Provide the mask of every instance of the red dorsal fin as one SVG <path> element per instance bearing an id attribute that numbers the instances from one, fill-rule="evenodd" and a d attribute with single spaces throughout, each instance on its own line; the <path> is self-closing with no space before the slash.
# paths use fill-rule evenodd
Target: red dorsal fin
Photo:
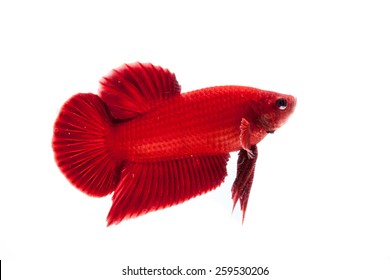
<path id="1" fill-rule="evenodd" d="M 150 64 L 135 63 L 131 64 L 125 64 L 118 68 L 113 70 L 110 74 L 102 78 L 100 82 L 101 86 L 99 94 L 102 99 L 107 105 L 112 115 L 116 119 L 130 119 L 150 110 L 158 101 L 175 96 L 180 94 L 181 89 L 176 79 L 175 75 L 168 70 L 161 67 Z"/>
<path id="2" fill-rule="evenodd" d="M 112 206 L 107 218 L 108 225 L 120 223 L 123 219 L 132 218 L 157 210 L 181 203 L 189 199 L 214 189 L 222 183 L 227 174 L 226 165 L 230 154 L 222 154 L 224 155 L 193 157 L 167 161 L 148 163 L 127 163 L 122 171 L 120 182 L 114 193 Z"/>

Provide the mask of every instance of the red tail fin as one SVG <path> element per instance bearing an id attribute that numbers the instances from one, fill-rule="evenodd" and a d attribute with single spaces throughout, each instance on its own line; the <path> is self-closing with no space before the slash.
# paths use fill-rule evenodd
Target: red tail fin
<path id="1" fill-rule="evenodd" d="M 107 127 L 111 124 L 111 119 L 105 106 L 99 96 L 92 94 L 76 94 L 64 104 L 54 125 L 54 132 L 52 146 L 57 164 L 63 173 L 74 186 L 89 195 L 101 197 L 111 193 L 119 182 L 121 162 L 112 158 L 106 146 L 106 135 Z"/>

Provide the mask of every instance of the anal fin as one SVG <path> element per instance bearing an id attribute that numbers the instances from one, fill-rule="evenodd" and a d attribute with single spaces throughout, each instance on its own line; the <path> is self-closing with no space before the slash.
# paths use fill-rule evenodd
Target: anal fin
<path id="1" fill-rule="evenodd" d="M 226 166 L 230 154 L 223 154 L 212 156 L 196 156 L 187 158 L 157 162 L 141 163 L 127 162 L 122 170 L 121 179 L 114 193 L 112 206 L 108 215 L 107 220 L 108 225 L 120 223 L 123 219 L 134 218 L 147 213 L 175 205 L 212 190 L 219 186 L 227 175 Z"/>

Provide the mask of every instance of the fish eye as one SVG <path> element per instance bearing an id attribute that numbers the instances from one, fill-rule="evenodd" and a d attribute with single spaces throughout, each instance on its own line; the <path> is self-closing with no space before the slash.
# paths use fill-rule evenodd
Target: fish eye
<path id="1" fill-rule="evenodd" d="M 275 103 L 279 110 L 285 110 L 287 107 L 288 103 L 286 99 L 284 98 L 278 98 Z"/>

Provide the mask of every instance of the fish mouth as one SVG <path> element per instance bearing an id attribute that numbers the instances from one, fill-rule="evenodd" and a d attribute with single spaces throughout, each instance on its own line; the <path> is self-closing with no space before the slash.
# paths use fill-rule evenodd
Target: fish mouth
<path id="1" fill-rule="evenodd" d="M 265 131 L 269 134 L 272 134 L 276 131 L 274 130 Z"/>

